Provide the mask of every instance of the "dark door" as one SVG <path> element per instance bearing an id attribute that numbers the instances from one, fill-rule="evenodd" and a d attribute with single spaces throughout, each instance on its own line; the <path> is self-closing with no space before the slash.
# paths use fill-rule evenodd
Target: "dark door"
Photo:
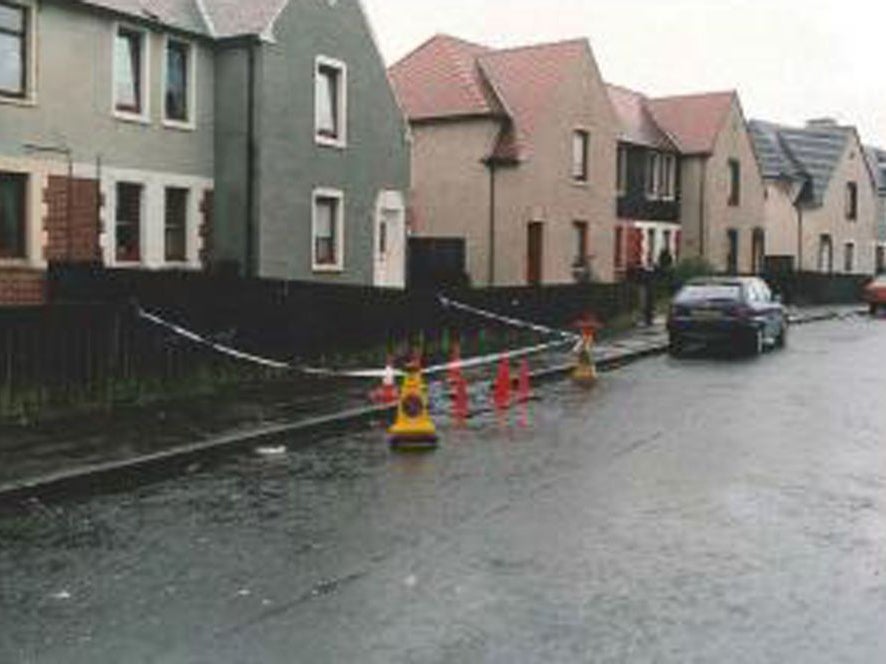
<path id="1" fill-rule="evenodd" d="M 527 283 L 530 285 L 538 285 L 542 283 L 543 269 L 543 224 L 540 222 L 531 222 L 528 224 L 527 247 Z"/>

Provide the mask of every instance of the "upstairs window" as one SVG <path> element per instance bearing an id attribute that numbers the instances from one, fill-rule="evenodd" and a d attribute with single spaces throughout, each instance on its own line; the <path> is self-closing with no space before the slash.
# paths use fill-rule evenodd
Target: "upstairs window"
<path id="1" fill-rule="evenodd" d="M 327 58 L 318 58 L 316 66 L 315 79 L 315 130 L 317 141 L 322 144 L 344 146 L 346 139 L 346 96 L 347 92 L 346 75 L 346 69 L 344 64 Z"/>
<path id="2" fill-rule="evenodd" d="M 587 131 L 581 130 L 577 130 L 573 132 L 572 150 L 572 177 L 575 182 L 588 182 L 589 176 L 589 147 L 590 135 Z"/>
<path id="3" fill-rule="evenodd" d="M 855 245 L 851 242 L 846 242 L 844 249 L 844 271 L 846 274 L 850 274 L 854 272 L 854 255 Z"/>
<path id="4" fill-rule="evenodd" d="M 165 93 L 165 118 L 170 121 L 181 123 L 187 123 L 192 120 L 191 97 L 191 68 L 192 53 L 190 44 L 181 41 L 169 39 L 166 46 Z"/>
<path id="5" fill-rule="evenodd" d="M 668 200 L 672 200 L 675 198 L 676 164 L 676 159 L 674 155 L 670 154 L 666 154 L 661 156 L 661 171 L 659 193 L 662 198 Z"/>
<path id="6" fill-rule="evenodd" d="M 846 218 L 852 221 L 857 220 L 858 214 L 858 191 L 856 182 L 848 182 L 846 186 Z"/>
<path id="7" fill-rule="evenodd" d="M 740 162 L 735 159 L 730 159 L 728 163 L 729 173 L 729 187 L 728 206 L 736 206 L 740 205 L 740 197 L 741 175 Z"/>
<path id="8" fill-rule="evenodd" d="M 114 67 L 114 80 L 115 108 L 117 112 L 134 115 L 143 115 L 145 109 L 143 72 L 144 62 L 145 34 L 140 31 L 124 27 L 119 27 L 115 36 Z"/>
<path id="9" fill-rule="evenodd" d="M 651 152 L 647 153 L 645 180 L 645 189 L 646 197 L 650 199 L 658 198 L 659 192 L 659 172 L 661 155 L 656 152 Z"/>
<path id="10" fill-rule="evenodd" d="M 21 259 L 26 258 L 26 244 L 25 240 L 26 218 L 26 197 L 28 177 L 24 174 L 0 172 L 0 258 L 9 259 Z"/>
<path id="11" fill-rule="evenodd" d="M 627 178 L 628 152 L 626 147 L 619 147 L 617 153 L 617 192 L 619 196 L 624 196 L 627 191 Z"/>
<path id="12" fill-rule="evenodd" d="M 28 15 L 25 7 L 0 1 L 0 97 L 24 98 L 26 94 L 28 62 Z"/>

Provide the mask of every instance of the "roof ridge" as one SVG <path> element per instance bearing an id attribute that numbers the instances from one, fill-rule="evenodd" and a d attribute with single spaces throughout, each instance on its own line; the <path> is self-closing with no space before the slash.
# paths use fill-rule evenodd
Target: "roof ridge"
<path id="1" fill-rule="evenodd" d="M 650 101 L 656 102 L 660 101 L 679 100 L 725 96 L 738 96 L 738 91 L 734 89 L 726 90 L 692 93 L 688 93 L 650 98 Z"/>
<path id="2" fill-rule="evenodd" d="M 492 57 L 498 55 L 504 55 L 520 51 L 550 48 L 576 44 L 588 44 L 588 39 L 584 37 L 575 38 L 546 42 L 542 42 L 511 47 L 490 49 L 488 52 L 477 57 L 483 58 Z"/>
<path id="3" fill-rule="evenodd" d="M 651 99 L 648 95 L 638 90 L 619 84 L 604 81 L 604 85 L 615 90 L 626 92 L 639 97 L 642 99 L 647 101 Z"/>
<path id="4" fill-rule="evenodd" d="M 206 26 L 210 37 L 216 38 L 218 33 L 213 20 L 206 5 L 206 0 L 193 0 Z"/>

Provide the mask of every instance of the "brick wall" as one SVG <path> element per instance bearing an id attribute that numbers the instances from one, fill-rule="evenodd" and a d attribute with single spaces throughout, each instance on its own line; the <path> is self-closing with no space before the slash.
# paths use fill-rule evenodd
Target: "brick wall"
<path id="1" fill-rule="evenodd" d="M 46 275 L 45 271 L 26 268 L 0 268 L 0 306 L 35 306 L 44 304 L 46 300 Z"/>
<path id="2" fill-rule="evenodd" d="M 47 215 L 44 221 L 44 225 L 47 235 L 46 259 L 50 261 L 69 262 L 91 262 L 100 260 L 99 240 L 100 226 L 98 211 L 98 182 L 92 179 L 74 178 L 69 188 L 68 178 L 60 176 L 49 176 L 47 188 L 44 192 L 44 200 L 47 205 Z M 71 193 L 71 204 L 69 209 L 67 196 Z"/>
<path id="3" fill-rule="evenodd" d="M 200 263 L 204 268 L 208 265 L 212 258 L 213 221 L 214 195 L 213 191 L 207 190 L 205 193 L 200 205 L 200 212 L 202 217 L 199 229 L 199 234 L 202 241 L 202 247 L 200 253 Z"/>

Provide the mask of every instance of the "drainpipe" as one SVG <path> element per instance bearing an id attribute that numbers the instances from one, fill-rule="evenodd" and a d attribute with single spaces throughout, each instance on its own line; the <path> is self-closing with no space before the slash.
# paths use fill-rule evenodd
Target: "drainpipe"
<path id="1" fill-rule="evenodd" d="M 491 158 L 486 160 L 486 164 L 489 171 L 490 178 L 489 221 L 489 245 L 488 252 L 489 256 L 488 271 L 488 286 L 495 286 L 495 265 L 496 253 L 495 249 L 496 237 L 496 165 L 494 159 Z"/>
<path id="2" fill-rule="evenodd" d="M 797 214 L 798 228 L 798 248 L 797 253 L 798 259 L 797 272 L 801 272 L 803 269 L 803 217 L 802 208 L 797 204 L 795 204 Z"/>
<path id="3" fill-rule="evenodd" d="M 255 87 L 256 80 L 255 71 L 256 67 L 255 44 L 249 43 L 247 47 L 248 65 L 247 96 L 247 149 L 246 162 L 247 168 L 246 213 L 245 272 L 247 277 L 253 277 L 257 276 L 256 245 L 255 194 L 256 172 L 255 115 L 256 92 Z"/>
<path id="4" fill-rule="evenodd" d="M 702 171 L 700 180 L 699 207 L 699 257 L 704 259 L 706 247 L 705 242 L 705 196 L 706 190 L 705 183 L 707 171 L 708 157 L 703 157 L 702 164 Z"/>

